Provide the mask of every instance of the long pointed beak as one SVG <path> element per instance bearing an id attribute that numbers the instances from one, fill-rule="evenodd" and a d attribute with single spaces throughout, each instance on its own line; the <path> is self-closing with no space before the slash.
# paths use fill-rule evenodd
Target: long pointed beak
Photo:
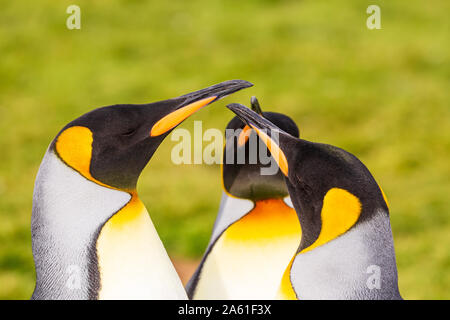
<path id="1" fill-rule="evenodd" d="M 249 138 L 251 132 L 251 128 L 247 125 L 245 125 L 240 134 L 238 138 L 238 146 L 242 146 L 245 145 Z M 263 114 L 259 102 L 255 96 L 251 96 L 251 109 L 257 113 L 262 116 Z"/>
<path id="2" fill-rule="evenodd" d="M 280 138 L 285 137 L 296 139 L 282 130 L 271 122 L 264 118 L 259 114 L 240 104 L 234 103 L 226 106 L 235 113 L 239 118 L 256 132 L 261 140 L 265 143 L 284 175 L 288 177 L 289 168 L 287 159 L 283 148 L 280 144 Z"/>
<path id="3" fill-rule="evenodd" d="M 209 104 L 228 95 L 243 89 L 253 86 L 253 84 L 247 81 L 241 80 L 230 80 L 209 87 L 204 89 L 181 96 L 175 99 L 180 101 L 179 106 L 173 111 L 162 118 L 153 125 L 150 135 L 153 137 L 163 134 L 172 129 L 197 111 Z"/>

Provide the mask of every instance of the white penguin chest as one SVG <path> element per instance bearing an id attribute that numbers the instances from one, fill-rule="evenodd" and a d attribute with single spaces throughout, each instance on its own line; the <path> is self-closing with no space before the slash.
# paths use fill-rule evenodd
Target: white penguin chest
<path id="1" fill-rule="evenodd" d="M 171 262 L 155 229 L 146 209 L 137 197 L 133 197 L 129 204 L 109 220 L 101 230 L 97 243 L 97 251 L 100 276 L 100 284 L 99 299 L 187 299 L 186 294 L 181 282 Z"/>
<path id="2" fill-rule="evenodd" d="M 195 299 L 274 299 L 278 290 L 283 273 L 297 249 L 301 238 L 301 231 L 297 216 L 294 209 L 290 208 L 281 200 L 269 200 L 258 202 L 253 210 L 244 217 L 229 227 L 216 242 L 204 264 L 195 293 Z"/>

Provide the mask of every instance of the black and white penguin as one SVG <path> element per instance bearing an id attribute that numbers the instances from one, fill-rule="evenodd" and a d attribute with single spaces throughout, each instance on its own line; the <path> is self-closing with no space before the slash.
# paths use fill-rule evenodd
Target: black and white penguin
<path id="1" fill-rule="evenodd" d="M 252 85 L 248 81 L 232 80 L 172 99 L 143 105 L 116 105 L 96 109 L 72 121 L 62 129 L 49 146 L 40 167 L 35 183 L 31 224 L 32 246 L 36 272 L 36 286 L 31 299 L 186 299 L 186 293 L 147 212 L 136 191 L 138 177 L 164 138 L 180 123 L 199 109 L 227 95 Z"/>
<path id="2" fill-rule="evenodd" d="M 387 201 L 383 192 L 365 165 L 352 154 L 334 146 L 311 142 L 297 138 L 251 110 L 239 104 L 233 104 L 226 106 L 235 113 L 248 125 L 257 132 L 261 140 L 265 142 L 283 172 L 292 202 L 299 216 L 302 232 L 301 244 L 286 270 L 280 285 L 278 297 L 284 299 L 401 299 L 398 287 L 398 279 L 395 255 Z"/>
<path id="3" fill-rule="evenodd" d="M 274 163 L 275 174 L 271 173 L 265 174 L 270 164 L 261 162 L 268 158 L 267 149 L 254 132 L 236 116 L 229 123 L 226 130 L 227 136 L 224 152 L 222 169 L 223 195 L 210 241 L 200 265 L 187 286 L 188 296 L 194 299 L 274 299 L 284 272 L 299 245 L 301 238 L 301 230 L 297 215 L 288 196 L 288 191 L 282 173 Z M 276 124 L 294 136 L 299 137 L 298 128 L 292 119 L 283 114 L 271 112 L 262 112 L 257 99 L 252 97 L 252 108 L 260 115 Z M 266 158 L 260 157 L 260 150 L 266 153 Z"/>

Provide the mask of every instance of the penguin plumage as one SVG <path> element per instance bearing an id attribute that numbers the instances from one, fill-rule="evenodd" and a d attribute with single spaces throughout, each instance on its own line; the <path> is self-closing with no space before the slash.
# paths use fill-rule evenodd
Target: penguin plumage
<path id="1" fill-rule="evenodd" d="M 263 159 L 259 152 L 265 152 L 269 160 L 267 149 L 254 132 L 236 116 L 228 124 L 226 130 L 226 142 L 223 157 L 222 173 L 223 191 L 220 207 L 208 246 L 200 264 L 187 286 L 189 298 L 198 299 L 274 299 L 284 271 L 300 242 L 301 231 L 297 215 L 290 202 L 283 174 L 274 163 L 276 174 L 262 174 L 270 167 L 270 163 L 262 163 Z M 300 135 L 298 129 L 293 120 L 283 114 L 271 112 L 262 112 L 257 99 L 252 97 L 252 108 L 264 117 L 272 121 L 294 136 Z"/>
<path id="2" fill-rule="evenodd" d="M 180 123 L 199 109 L 227 95 L 253 85 L 240 79 L 221 83 L 192 93 L 168 100 L 142 105 L 116 105 L 96 109 L 72 121 L 62 129 L 49 146 L 41 164 L 35 183 L 31 223 L 32 247 L 36 273 L 36 284 L 32 299 L 186 299 L 186 294 L 148 214 L 136 191 L 136 184 L 141 172 L 165 137 Z"/>
<path id="3" fill-rule="evenodd" d="M 239 104 L 232 104 L 227 106 L 248 125 L 255 130 L 273 154 L 277 154 L 276 159 L 285 178 L 291 200 L 299 216 L 302 232 L 302 239 L 299 247 L 286 270 L 280 285 L 278 297 L 284 299 L 401 299 L 398 287 L 398 279 L 395 255 L 387 201 L 383 192 L 365 165 L 353 155 L 339 148 L 329 145 L 311 142 L 294 137 L 258 114 Z"/>

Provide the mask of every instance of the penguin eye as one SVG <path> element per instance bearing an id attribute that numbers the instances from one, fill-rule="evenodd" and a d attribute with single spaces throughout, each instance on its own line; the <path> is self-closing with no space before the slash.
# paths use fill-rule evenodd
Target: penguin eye
<path id="1" fill-rule="evenodd" d="M 132 128 L 128 130 L 121 134 L 123 136 L 129 136 L 133 135 L 136 131 L 136 128 Z"/>

